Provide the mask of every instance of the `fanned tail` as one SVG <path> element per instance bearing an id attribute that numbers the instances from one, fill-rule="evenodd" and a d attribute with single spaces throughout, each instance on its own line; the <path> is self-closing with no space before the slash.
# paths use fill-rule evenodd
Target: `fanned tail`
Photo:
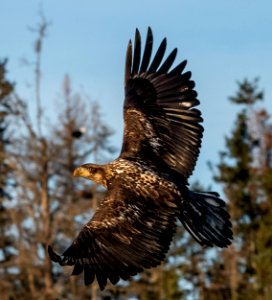
<path id="1" fill-rule="evenodd" d="M 181 205 L 181 210 L 179 218 L 184 226 L 198 243 L 204 246 L 217 246 L 223 248 L 231 244 L 232 236 L 232 226 L 230 220 L 230 216 L 227 211 L 225 202 L 219 198 L 219 194 L 211 192 L 199 193 L 189 191 L 188 195 Z"/>

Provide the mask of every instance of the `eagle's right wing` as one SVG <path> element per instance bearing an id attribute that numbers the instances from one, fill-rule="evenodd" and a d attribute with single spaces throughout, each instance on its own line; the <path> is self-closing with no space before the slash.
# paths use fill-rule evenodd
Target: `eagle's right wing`
<path id="1" fill-rule="evenodd" d="M 48 251 L 51 259 L 61 265 L 74 265 L 73 275 L 78 275 L 84 271 L 85 284 L 91 284 L 96 277 L 101 290 L 106 286 L 108 278 L 113 284 L 118 282 L 120 278 L 126 280 L 131 276 L 143 271 L 144 268 L 150 268 L 159 265 L 164 258 L 169 248 L 176 227 L 175 218 L 177 211 L 173 198 L 165 189 L 161 189 L 146 188 L 136 191 L 128 187 L 125 183 L 119 182 L 110 188 L 105 198 L 96 211 L 91 221 L 84 226 L 77 237 L 69 248 L 60 256 L 56 254 L 49 245 Z"/>

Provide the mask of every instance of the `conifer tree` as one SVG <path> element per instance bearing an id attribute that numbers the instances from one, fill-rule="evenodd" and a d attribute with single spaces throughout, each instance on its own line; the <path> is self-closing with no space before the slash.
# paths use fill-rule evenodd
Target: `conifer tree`
<path id="1" fill-rule="evenodd" d="M 231 300 L 244 299 L 266 299 L 272 292 L 272 253 L 270 249 L 272 238 L 272 201 L 271 186 L 272 162 L 271 158 L 272 144 L 272 127 L 267 110 L 259 107 L 258 102 L 265 96 L 258 86 L 258 78 L 252 81 L 246 80 L 238 84 L 238 91 L 230 100 L 234 103 L 243 107 L 237 116 L 234 128 L 230 136 L 226 137 L 226 150 L 221 153 L 221 160 L 218 166 L 218 173 L 215 177 L 216 181 L 222 183 L 228 200 L 229 209 L 232 217 L 234 230 L 234 241 L 233 246 L 221 252 L 221 268 L 212 267 L 213 277 L 213 283 L 218 282 L 218 278 L 225 278 L 223 290 L 229 290 L 229 296 Z M 223 297 L 217 299 L 224 299 Z"/>

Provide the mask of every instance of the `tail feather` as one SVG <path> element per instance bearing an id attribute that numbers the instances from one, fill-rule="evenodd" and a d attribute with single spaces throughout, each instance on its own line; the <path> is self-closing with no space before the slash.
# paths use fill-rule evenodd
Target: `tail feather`
<path id="1" fill-rule="evenodd" d="M 226 205 L 224 201 L 219 198 L 219 194 L 211 192 L 212 193 L 198 193 L 190 191 L 185 200 L 182 202 L 180 215 L 179 218 L 183 225 L 198 243 L 204 246 L 211 246 L 226 247 L 231 244 L 232 234 L 230 216 L 226 210 Z"/>

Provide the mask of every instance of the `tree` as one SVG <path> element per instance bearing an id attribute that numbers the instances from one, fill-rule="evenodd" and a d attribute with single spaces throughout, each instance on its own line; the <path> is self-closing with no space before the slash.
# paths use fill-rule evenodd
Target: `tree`
<path id="1" fill-rule="evenodd" d="M 114 152 L 114 148 L 110 146 L 109 139 L 113 132 L 105 123 L 102 119 L 100 112 L 100 108 L 97 103 L 91 102 L 89 98 L 85 99 L 78 93 L 73 93 L 70 78 L 66 74 L 63 84 L 63 88 L 62 103 L 57 105 L 63 108 L 58 117 L 60 123 L 55 125 L 52 129 L 51 134 L 55 143 L 56 149 L 54 166 L 55 172 L 54 184 L 58 190 L 57 196 L 55 197 L 54 210 L 55 217 L 52 226 L 54 230 L 52 242 L 58 246 L 62 250 L 68 246 L 75 237 L 84 223 L 88 221 L 100 201 L 104 195 L 104 190 L 102 190 L 90 182 L 86 181 L 73 179 L 71 175 L 74 169 L 81 164 L 93 160 L 103 159 Z M 75 295 L 88 296 L 97 294 L 96 286 L 86 288 L 83 283 L 81 277 L 77 277 L 68 279 L 72 288 L 71 292 Z M 66 278 L 59 276 L 55 283 L 61 284 L 65 284 Z M 67 284 L 66 288 L 68 292 L 70 287 Z M 65 200 L 65 205 L 62 204 Z"/>
<path id="2" fill-rule="evenodd" d="M 66 247 L 76 235 L 84 222 L 90 218 L 94 203 L 99 202 L 104 192 L 98 189 L 87 182 L 77 181 L 72 178 L 72 172 L 75 167 L 89 160 L 89 156 L 94 154 L 94 148 L 100 153 L 109 153 L 112 148 L 107 141 L 113 132 L 97 117 L 94 131 L 92 112 L 100 110 L 97 104 L 87 103 L 80 94 L 76 94 L 72 92 L 70 80 L 66 75 L 63 87 L 63 96 L 61 102 L 58 106 L 62 108 L 58 115 L 57 122 L 46 131 L 41 138 L 29 120 L 28 111 L 25 105 L 21 110 L 22 123 L 26 126 L 21 126 L 21 135 L 14 140 L 12 155 L 15 175 L 18 182 L 18 186 L 15 192 L 16 201 L 12 207 L 12 222 L 16 235 L 15 242 L 18 253 L 17 264 L 18 271 L 17 278 L 18 291 L 14 292 L 15 297 L 34 299 L 54 299 L 58 295 L 64 298 L 75 296 L 90 297 L 90 288 L 85 288 L 82 283 L 76 283 L 83 278 L 71 278 L 52 265 L 47 254 L 47 245 L 53 243 L 62 250 Z"/>
<path id="3" fill-rule="evenodd" d="M 5 279 L 6 286 L 1 284 L 1 299 L 49 299 L 78 297 L 89 299 L 92 291 L 81 283 L 82 277 L 74 278 L 60 272 L 59 268 L 52 265 L 47 253 L 47 245 L 53 243 L 63 250 L 77 234 L 81 225 L 91 216 L 91 210 L 100 200 L 103 195 L 104 191 L 88 183 L 72 179 L 72 172 L 75 167 L 93 158 L 98 160 L 112 154 L 114 150 L 108 141 L 113 132 L 102 120 L 99 106 L 88 98 L 79 93 L 73 93 L 69 77 L 65 76 L 60 102 L 57 108 L 57 117 L 55 122 L 50 121 L 42 107 L 42 98 L 40 93 L 41 79 L 41 61 L 44 38 L 47 32 L 48 21 L 42 16 L 40 25 L 32 31 L 38 34 L 34 44 L 35 61 L 34 65 L 36 100 L 36 118 L 33 119 L 27 102 L 14 93 L 12 98 L 16 104 L 16 121 L 13 125 L 16 133 L 7 141 L 7 117 L 11 110 L 8 96 L 12 91 L 13 87 L 5 78 L 5 63 L 1 64 L 0 83 L 1 100 L 0 107 L 1 118 L 0 122 L 1 182 L 1 209 L 0 213 L 1 231 L 6 238 L 1 240 L 1 263 L 6 267 L 9 259 L 13 253 L 15 257 L 11 272 L 1 271 L 0 276 Z M 11 165 L 13 178 L 16 179 L 16 188 L 11 189 L 13 200 L 9 205 L 9 214 L 6 213 L 6 209 L 2 204 L 3 197 L 7 197 L 8 173 Z M 12 232 L 12 253 L 9 238 Z M 8 141 L 12 147 L 6 147 Z"/>
<path id="4" fill-rule="evenodd" d="M 214 274 L 213 278 L 214 282 L 223 275 L 226 288 L 230 291 L 231 299 L 268 299 L 272 291 L 272 253 L 268 250 L 272 240 L 272 214 L 271 209 L 272 201 L 271 194 L 272 162 L 271 158 L 272 146 L 272 125 L 270 121 L 268 112 L 264 109 L 258 107 L 258 101 L 263 100 L 264 94 L 258 87 L 258 78 L 252 81 L 246 80 L 238 84 L 238 91 L 230 100 L 235 104 L 244 106 L 237 116 L 234 128 L 230 136 L 226 138 L 226 150 L 221 153 L 221 159 L 218 165 L 218 173 L 215 177 L 216 181 L 223 184 L 233 222 L 235 240 L 233 246 L 222 252 L 220 264 L 224 267 L 217 269 L 213 265 Z"/>
<path id="5" fill-rule="evenodd" d="M 12 93 L 14 88 L 13 84 L 6 78 L 6 68 L 7 60 L 0 61 L 0 238 L 0 280 L 2 284 L 0 286 L 0 294 L 5 295 L 10 288 L 10 280 L 12 276 L 10 273 L 10 267 L 13 266 L 15 257 L 13 249 L 13 238 L 10 232 L 11 227 L 9 210 L 7 205 L 11 198 L 11 189 L 13 184 L 12 179 L 12 168 L 9 162 L 8 148 L 10 143 L 11 133 L 10 119 L 14 113 Z"/>

